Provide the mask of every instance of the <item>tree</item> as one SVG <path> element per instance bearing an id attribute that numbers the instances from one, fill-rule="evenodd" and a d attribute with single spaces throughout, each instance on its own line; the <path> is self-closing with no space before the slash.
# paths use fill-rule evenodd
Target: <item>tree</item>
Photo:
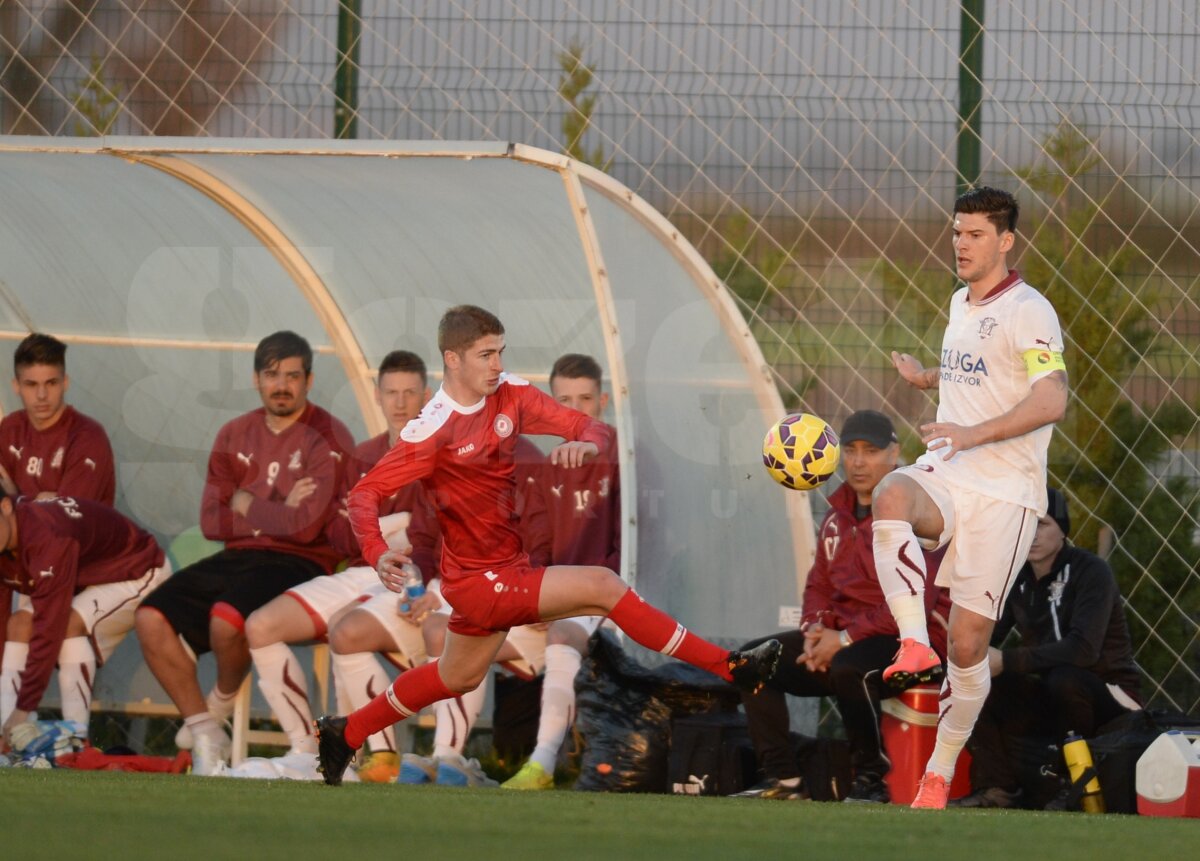
<path id="1" fill-rule="evenodd" d="M 120 92 L 119 87 L 111 87 L 105 81 L 103 60 L 93 55 L 87 79 L 72 98 L 72 106 L 80 118 L 74 122 L 74 135 L 79 136 L 103 136 L 109 133 L 121 110 Z"/>
<path id="2" fill-rule="evenodd" d="M 576 160 L 607 172 L 612 161 L 606 161 L 602 144 L 598 144 L 589 152 L 584 148 L 583 139 L 590 126 L 597 99 L 595 95 L 582 95 L 594 82 L 594 70 L 583 61 L 584 47 L 578 40 L 572 39 L 566 50 L 557 54 L 557 60 L 562 70 L 557 92 L 569 107 L 562 120 L 562 131 L 565 142 L 564 152 Z"/>

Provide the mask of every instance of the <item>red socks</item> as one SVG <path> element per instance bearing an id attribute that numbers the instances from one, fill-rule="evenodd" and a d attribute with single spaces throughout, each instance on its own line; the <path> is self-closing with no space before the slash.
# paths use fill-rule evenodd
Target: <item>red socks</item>
<path id="1" fill-rule="evenodd" d="M 635 641 L 646 647 L 674 657 L 712 673 L 728 681 L 732 680 L 728 667 L 729 651 L 719 647 L 691 633 L 667 614 L 645 602 L 631 587 L 611 610 L 608 617 Z"/>
<path id="2" fill-rule="evenodd" d="M 435 660 L 401 674 L 387 689 L 364 706 L 349 715 L 345 732 L 345 740 L 352 748 L 359 749 L 368 737 L 416 713 L 426 706 L 443 699 L 456 697 L 456 693 L 447 688 L 440 677 Z"/>

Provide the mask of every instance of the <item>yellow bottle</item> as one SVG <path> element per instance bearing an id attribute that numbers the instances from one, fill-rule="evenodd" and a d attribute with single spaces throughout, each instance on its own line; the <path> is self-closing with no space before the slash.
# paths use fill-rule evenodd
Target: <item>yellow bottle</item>
<path id="1" fill-rule="evenodd" d="M 1087 769 L 1095 767 L 1086 739 L 1071 733 L 1064 741 L 1062 750 L 1072 781 L 1077 781 Z M 1104 813 L 1106 809 L 1098 778 L 1094 775 L 1085 785 L 1081 803 L 1082 810 L 1087 813 Z"/>

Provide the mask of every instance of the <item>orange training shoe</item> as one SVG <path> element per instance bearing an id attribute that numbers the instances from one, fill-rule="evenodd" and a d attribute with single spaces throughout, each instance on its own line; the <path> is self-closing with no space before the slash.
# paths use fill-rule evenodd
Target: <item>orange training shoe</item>
<path id="1" fill-rule="evenodd" d="M 941 680 L 944 674 L 940 658 L 930 646 L 909 637 L 901 641 L 900 647 L 893 659 L 893 663 L 884 670 L 882 676 L 883 681 L 895 690 L 904 690 L 919 683 L 929 683 Z"/>
<path id="2" fill-rule="evenodd" d="M 910 805 L 912 809 L 946 809 L 949 795 L 949 787 L 945 778 L 936 772 L 930 771 L 925 773 L 924 777 L 920 780 L 916 796 Z"/>
<path id="3" fill-rule="evenodd" d="M 370 754 L 358 769 L 358 776 L 362 782 L 371 783 L 390 783 L 396 781 L 400 770 L 400 760 L 397 753 L 389 751 L 377 751 Z"/>

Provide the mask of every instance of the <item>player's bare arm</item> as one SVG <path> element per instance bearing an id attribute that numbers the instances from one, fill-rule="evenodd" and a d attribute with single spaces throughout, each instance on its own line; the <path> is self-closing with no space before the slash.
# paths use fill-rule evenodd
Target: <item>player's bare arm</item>
<path id="1" fill-rule="evenodd" d="M 903 354 L 893 351 L 891 355 L 893 363 L 902 378 L 915 387 L 924 390 L 938 387 L 940 376 L 938 367 L 925 368 L 917 359 L 909 354 Z"/>
<path id="2" fill-rule="evenodd" d="M 997 417 L 973 426 L 965 426 L 952 423 L 936 422 L 920 426 L 921 435 L 930 450 L 945 449 L 942 459 L 948 459 L 956 452 L 1020 436 L 1061 420 L 1064 416 L 1068 397 L 1067 375 L 1065 371 L 1056 370 L 1034 383 L 1028 395 L 1009 411 Z"/>
<path id="3" fill-rule="evenodd" d="M 549 455 L 551 464 L 568 468 L 573 468 L 581 466 L 595 457 L 599 455 L 599 449 L 594 443 L 578 441 L 568 441 L 554 448 Z"/>

